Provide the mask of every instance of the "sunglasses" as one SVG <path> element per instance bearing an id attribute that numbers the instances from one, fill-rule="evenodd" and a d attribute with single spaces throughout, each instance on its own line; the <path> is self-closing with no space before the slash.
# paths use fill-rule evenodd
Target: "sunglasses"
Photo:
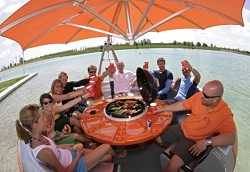
<path id="1" fill-rule="evenodd" d="M 43 102 L 43 105 L 47 105 L 53 102 L 52 101 L 52 100 L 48 101 Z"/>
<path id="2" fill-rule="evenodd" d="M 218 98 L 222 96 L 209 96 L 207 95 L 203 92 L 202 91 L 203 96 L 207 99 Z"/>
<path id="3" fill-rule="evenodd" d="M 89 73 L 96 73 L 96 71 L 89 71 Z"/>

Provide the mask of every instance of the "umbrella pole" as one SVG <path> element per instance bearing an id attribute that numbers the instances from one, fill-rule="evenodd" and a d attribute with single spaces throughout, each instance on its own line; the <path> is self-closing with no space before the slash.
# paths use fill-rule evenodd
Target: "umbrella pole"
<path id="1" fill-rule="evenodd" d="M 112 37 L 108 36 L 107 40 L 102 47 L 102 52 L 100 61 L 98 71 L 98 75 L 101 75 L 102 68 L 103 62 L 104 61 L 108 60 L 110 64 L 112 59 L 116 63 L 118 62 L 118 58 L 112 46 L 111 39 L 111 38 Z M 109 54 L 110 50 L 112 53 L 113 57 L 114 58 L 110 59 Z M 105 53 L 108 53 L 108 57 L 106 60 L 105 57 Z"/>

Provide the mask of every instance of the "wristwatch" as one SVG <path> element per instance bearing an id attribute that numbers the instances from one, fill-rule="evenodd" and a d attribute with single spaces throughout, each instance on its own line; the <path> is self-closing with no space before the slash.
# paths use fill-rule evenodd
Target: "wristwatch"
<path id="1" fill-rule="evenodd" d="M 210 139 L 206 139 L 205 143 L 206 145 L 207 146 L 212 145 L 212 140 Z"/>

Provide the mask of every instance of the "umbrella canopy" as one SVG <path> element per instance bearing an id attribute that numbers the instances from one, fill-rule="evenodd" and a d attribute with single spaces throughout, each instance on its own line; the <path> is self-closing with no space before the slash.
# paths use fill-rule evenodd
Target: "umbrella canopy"
<path id="1" fill-rule="evenodd" d="M 204 29 L 210 26 L 232 24 L 243 25 L 242 10 L 244 4 L 244 0 L 158 0 L 41 0 L 31 0 L 19 9 L 0 25 L 0 35 L 17 41 L 24 49 L 36 46 L 55 43 L 66 43 L 83 39 L 108 35 L 122 38 L 129 41 L 135 40 L 146 33 L 153 31 L 157 32 L 174 29 L 195 28 Z"/>

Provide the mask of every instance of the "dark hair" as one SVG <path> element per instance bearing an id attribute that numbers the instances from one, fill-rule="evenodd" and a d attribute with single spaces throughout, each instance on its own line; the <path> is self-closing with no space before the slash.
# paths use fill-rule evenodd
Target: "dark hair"
<path id="1" fill-rule="evenodd" d="M 52 96 L 48 93 L 45 93 L 41 95 L 40 98 L 40 106 L 42 106 L 44 98 L 45 99 L 46 98 L 51 100 L 52 102 L 53 100 Z"/>
<path id="2" fill-rule="evenodd" d="M 91 70 L 95 70 L 96 72 L 97 68 L 97 67 L 93 65 L 90 65 L 87 70 L 88 70 L 89 73 Z"/>
<path id="3" fill-rule="evenodd" d="M 163 61 L 165 65 L 165 59 L 162 57 L 161 57 L 157 59 L 157 64 L 162 61 L 162 63 Z"/>

